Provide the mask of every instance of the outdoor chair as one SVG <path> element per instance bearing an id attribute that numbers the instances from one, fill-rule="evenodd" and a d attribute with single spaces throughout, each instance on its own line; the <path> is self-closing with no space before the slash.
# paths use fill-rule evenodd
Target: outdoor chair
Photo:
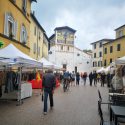
<path id="1" fill-rule="evenodd" d="M 108 108 L 110 108 L 110 105 L 114 103 L 110 101 L 110 100 L 106 102 L 103 102 L 101 94 L 98 88 L 98 94 L 100 103 L 103 104 L 108 104 Z"/>
<path id="2" fill-rule="evenodd" d="M 114 122 L 110 121 L 104 121 L 103 115 L 101 107 L 101 101 L 98 101 L 99 114 L 100 118 L 100 125 L 115 125 Z"/>

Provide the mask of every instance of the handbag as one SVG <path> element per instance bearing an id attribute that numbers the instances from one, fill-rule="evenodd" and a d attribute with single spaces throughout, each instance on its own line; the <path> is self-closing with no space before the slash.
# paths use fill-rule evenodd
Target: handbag
<path id="1" fill-rule="evenodd" d="M 44 100 L 44 97 L 42 92 L 42 99 L 41 97 L 43 103 Z"/>

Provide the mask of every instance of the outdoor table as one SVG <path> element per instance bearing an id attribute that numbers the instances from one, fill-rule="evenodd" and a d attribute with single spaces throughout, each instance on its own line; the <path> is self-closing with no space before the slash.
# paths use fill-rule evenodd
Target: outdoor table
<path id="1" fill-rule="evenodd" d="M 119 124 L 117 123 L 117 121 L 118 123 L 117 118 L 125 118 L 125 107 L 119 106 L 111 106 L 110 109 L 110 121 L 112 121 L 112 117 L 114 114 L 114 119 L 115 125 Z"/>
<path id="2" fill-rule="evenodd" d="M 125 97 L 125 94 L 119 93 L 109 93 L 109 97 L 109 101 L 111 101 L 111 98 L 110 97 L 114 97 L 112 96 L 116 97 L 117 100 L 117 97 Z M 114 101 L 115 101 L 115 100 L 114 99 Z"/>
<path id="3" fill-rule="evenodd" d="M 116 96 L 114 95 L 119 96 L 125 96 L 125 94 L 119 93 L 109 93 L 109 96 Z"/>

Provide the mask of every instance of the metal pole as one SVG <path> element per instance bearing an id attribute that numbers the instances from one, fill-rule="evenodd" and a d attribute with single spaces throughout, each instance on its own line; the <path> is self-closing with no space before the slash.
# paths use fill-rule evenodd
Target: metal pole
<path id="1" fill-rule="evenodd" d="M 18 91 L 18 95 L 17 99 L 18 103 L 17 106 L 21 105 L 23 103 L 21 97 L 21 85 L 22 73 L 22 67 L 20 65 L 19 70 L 19 80 Z"/>

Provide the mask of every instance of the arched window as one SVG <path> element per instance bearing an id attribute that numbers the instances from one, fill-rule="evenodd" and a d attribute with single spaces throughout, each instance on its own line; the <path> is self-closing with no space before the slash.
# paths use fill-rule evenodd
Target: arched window
<path id="1" fill-rule="evenodd" d="M 23 24 L 21 27 L 20 40 L 23 44 L 26 44 L 27 42 L 27 31 L 25 26 Z"/>
<path id="2" fill-rule="evenodd" d="M 7 13 L 6 11 L 5 15 L 4 28 L 4 35 L 5 35 L 11 38 L 16 39 L 17 29 L 17 23 L 14 19 L 11 13 Z"/>

